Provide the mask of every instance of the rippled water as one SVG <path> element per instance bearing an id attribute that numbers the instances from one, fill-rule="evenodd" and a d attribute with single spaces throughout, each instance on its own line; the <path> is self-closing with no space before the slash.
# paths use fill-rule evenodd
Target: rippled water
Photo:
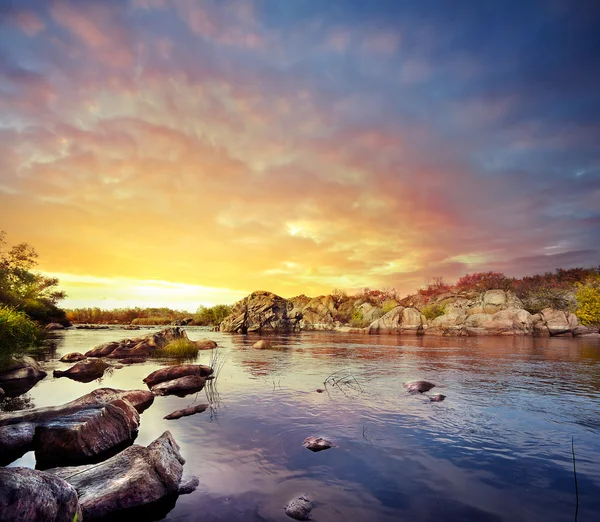
<path id="1" fill-rule="evenodd" d="M 280 350 L 257 351 L 250 347 L 257 338 L 187 329 L 192 340 L 209 336 L 218 342 L 226 362 L 216 383 L 218 395 L 210 411 L 173 421 L 162 419 L 167 413 L 196 402 L 207 402 L 205 391 L 184 398 L 157 397 L 152 407 L 143 413 L 137 444 L 147 444 L 168 429 L 173 433 L 187 462 L 185 471 L 200 477 L 200 486 L 192 495 L 181 496 L 165 520 L 243 521 L 288 520 L 282 508 L 291 499 L 305 492 L 314 500 L 313 518 L 317 521 L 549 521 L 574 520 L 576 502 L 571 443 L 574 439 L 580 500 L 579 521 L 600 520 L 600 340 L 509 338 L 421 338 L 313 333 L 270 338 Z M 142 379 L 161 363 L 149 362 L 115 370 L 101 380 L 86 384 L 48 377 L 27 393 L 35 406 L 62 404 L 101 386 L 130 389 L 143 387 Z M 56 352 L 46 364 L 51 369 L 69 366 L 52 359 L 70 351 L 83 351 L 104 342 L 147 333 L 112 329 L 95 331 L 72 330 L 56 334 Z M 438 384 L 434 391 L 448 396 L 443 403 L 430 403 L 426 396 L 408 395 L 401 383 L 421 378 Z M 351 387 L 327 387 L 327 393 L 316 393 L 326 377 L 336 371 L 353 375 L 358 383 Z M 333 440 L 337 447 L 314 454 L 301 446 L 304 438 L 315 434 Z M 11 465 L 36 466 L 32 452 Z M 201 351 L 197 362 L 207 364 L 211 353 Z"/>

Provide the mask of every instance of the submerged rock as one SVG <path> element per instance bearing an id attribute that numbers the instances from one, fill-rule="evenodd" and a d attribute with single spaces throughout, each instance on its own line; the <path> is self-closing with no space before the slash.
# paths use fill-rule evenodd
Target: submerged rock
<path id="1" fill-rule="evenodd" d="M 405 383 L 404 386 L 408 392 L 413 393 L 423 393 L 428 391 L 435 387 L 436 385 L 432 383 L 425 381 L 412 381 L 414 382 Z"/>
<path id="2" fill-rule="evenodd" d="M 3 371 L 0 372 L 0 385 L 8 397 L 16 397 L 25 393 L 47 375 L 41 368 L 37 361 L 30 357 L 25 356 L 18 358 L 13 358 L 8 364 Z"/>
<path id="3" fill-rule="evenodd" d="M 53 375 L 55 377 L 67 377 L 74 380 L 82 382 L 90 382 L 103 376 L 104 372 L 110 365 L 99 359 L 93 359 L 85 361 L 79 362 L 66 370 L 54 370 Z"/>
<path id="4" fill-rule="evenodd" d="M 193 492 L 199 486 L 199 481 L 198 477 L 191 475 L 184 475 L 180 482 L 178 493 L 180 494 L 188 494 Z"/>
<path id="5" fill-rule="evenodd" d="M 181 365 L 165 367 L 150 373 L 143 381 L 150 388 L 157 384 L 186 376 L 193 375 L 202 377 L 206 377 L 212 374 L 213 370 L 211 367 L 202 365 L 186 364 L 188 365 Z"/>
<path id="6" fill-rule="evenodd" d="M 333 443 L 321 437 L 308 437 L 303 441 L 303 446 L 312 451 L 316 452 L 328 449 L 332 447 Z"/>
<path id="7" fill-rule="evenodd" d="M 147 447 L 136 445 L 130 446 L 118 454 L 99 464 L 52 469 L 47 471 L 65 480 L 76 489 L 83 512 L 84 520 L 113 517 L 123 510 L 141 507 L 178 494 L 181 482 L 185 460 L 181 457 L 178 446 L 168 430 Z"/>
<path id="8" fill-rule="evenodd" d="M 34 442 L 34 447 L 38 466 L 61 465 L 79 463 L 93 460 L 113 450 L 133 441 L 138 431 L 140 420 L 138 412 L 127 400 L 117 399 L 101 406 L 92 406 L 54 420 L 37 427 L 35 431 Z"/>
<path id="9" fill-rule="evenodd" d="M 441 394 L 437 394 L 430 396 L 429 399 L 432 402 L 442 402 L 446 397 L 445 395 Z"/>
<path id="10" fill-rule="evenodd" d="M 164 417 L 164 419 L 171 420 L 178 419 L 185 416 L 190 416 L 199 413 L 203 412 L 210 406 L 207 404 L 200 404 L 175 411 L 168 415 Z"/>
<path id="11" fill-rule="evenodd" d="M 296 520 L 310 520 L 310 513 L 312 509 L 312 503 L 306 494 L 299 497 L 289 502 L 285 509 L 285 513 L 290 517 Z"/>
<path id="12" fill-rule="evenodd" d="M 181 397 L 191 393 L 194 393 L 203 389 L 206 383 L 206 378 L 198 375 L 188 375 L 180 378 L 159 383 L 151 387 L 151 391 L 156 395 L 176 395 Z"/>
<path id="13" fill-rule="evenodd" d="M 257 349 L 268 349 L 272 348 L 272 346 L 271 342 L 263 339 L 256 341 L 252 346 L 252 348 Z"/>
<path id="14" fill-rule="evenodd" d="M 78 352 L 72 352 L 64 355 L 60 358 L 61 363 L 62 362 L 76 362 L 85 359 L 84 355 Z"/>
<path id="15" fill-rule="evenodd" d="M 82 511 L 75 488 L 62 479 L 51 474 L 22 467 L 0 468 L 0 522 L 28 521 L 69 522 L 76 520 L 82 520 Z"/>

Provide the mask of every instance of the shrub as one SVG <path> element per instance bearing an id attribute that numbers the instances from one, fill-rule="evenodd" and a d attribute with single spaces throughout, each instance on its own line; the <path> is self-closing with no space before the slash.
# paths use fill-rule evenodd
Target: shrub
<path id="1" fill-rule="evenodd" d="M 398 306 L 398 302 L 396 300 L 392 299 L 388 299 L 382 303 L 382 315 L 384 315 L 389 312 L 393 309 Z"/>
<path id="2" fill-rule="evenodd" d="M 180 359 L 191 359 L 197 356 L 199 348 L 195 342 L 191 340 L 183 338 L 172 341 L 163 348 L 155 351 L 153 355 L 160 357 L 168 357 Z"/>
<path id="3" fill-rule="evenodd" d="M 431 304 L 425 306 L 421 308 L 420 312 L 425 316 L 427 320 L 431 321 L 440 316 L 444 314 L 445 310 L 444 306 L 440 304 L 435 303 Z"/>
<path id="4" fill-rule="evenodd" d="M 466 275 L 459 279 L 455 285 L 456 290 L 461 291 L 466 291 L 483 292 L 495 289 L 501 289 L 506 291 L 514 289 L 514 279 L 506 277 L 503 273 L 491 272 L 466 274 Z"/>
<path id="5" fill-rule="evenodd" d="M 577 304 L 576 315 L 583 326 L 600 326 L 600 276 L 594 276 L 588 278 L 584 284 L 579 283 L 576 294 Z"/>
<path id="6" fill-rule="evenodd" d="M 170 317 L 146 317 L 142 318 L 136 318 L 131 321 L 131 325 L 167 325 L 171 324 L 172 320 Z"/>
<path id="7" fill-rule="evenodd" d="M 442 277 L 435 277 L 431 280 L 425 288 L 421 288 L 417 291 L 419 295 L 426 298 L 430 298 L 438 296 L 451 290 L 452 288 L 451 286 L 444 282 Z"/>
<path id="8" fill-rule="evenodd" d="M 26 349 L 34 344 L 39 338 L 41 333 L 37 324 L 30 319 L 24 312 L 20 312 L 6 306 L 0 306 L 0 368 L 4 367 L 12 357 L 24 353 Z"/>

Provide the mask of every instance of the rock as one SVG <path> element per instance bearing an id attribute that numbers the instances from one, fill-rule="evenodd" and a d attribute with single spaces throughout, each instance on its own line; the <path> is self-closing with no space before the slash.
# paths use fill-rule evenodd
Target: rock
<path id="1" fill-rule="evenodd" d="M 146 357 L 152 354 L 155 350 L 163 348 L 171 341 L 179 339 L 187 339 L 187 333 L 178 327 L 171 327 L 149 335 L 143 338 L 129 339 L 124 339 L 120 341 L 102 344 L 85 353 L 86 357 L 102 357 L 119 358 L 123 359 L 129 357 Z"/>
<path id="2" fill-rule="evenodd" d="M 137 434 L 140 418 L 135 408 L 126 400 L 118 399 L 100 406 L 92 406 L 48 422 L 36 428 L 34 438 L 34 448 L 38 467 L 48 467 L 52 465 L 65 465 L 92 461 L 105 455 L 112 450 L 117 449 L 133 441 Z"/>
<path id="3" fill-rule="evenodd" d="M 310 520 L 310 513 L 312 509 L 312 503 L 306 494 L 299 497 L 289 502 L 285 509 L 285 513 L 291 518 L 298 520 Z"/>
<path id="4" fill-rule="evenodd" d="M 400 327 L 401 331 L 406 332 L 419 332 L 423 330 L 423 324 L 427 321 L 416 308 L 403 308 L 402 315 L 400 323 Z"/>
<path id="5" fill-rule="evenodd" d="M 325 390 L 320 388 L 316 389 L 317 394 L 318 393 L 322 393 L 326 391 Z"/>
<path id="6" fill-rule="evenodd" d="M 4 390 L 1 387 L 0 390 L 0 400 L 2 400 L 4 398 L 5 394 Z"/>
<path id="7" fill-rule="evenodd" d="M 47 375 L 47 374 L 33 358 L 25 356 L 18 358 L 13 358 L 7 365 L 4 370 L 0 372 L 0 384 L 7 397 L 15 397 L 24 394 Z"/>
<path id="8" fill-rule="evenodd" d="M 409 393 L 423 393 L 429 391 L 437 385 L 426 381 L 415 381 L 403 384 Z"/>
<path id="9" fill-rule="evenodd" d="M 75 520 L 82 521 L 82 511 L 75 488 L 59 477 L 43 472 L 21 467 L 0 468 L 0 522 L 33 521 L 73 522 Z"/>
<path id="10" fill-rule="evenodd" d="M 297 330 L 299 326 L 296 320 L 291 320 L 288 316 L 288 303 L 285 299 L 270 292 L 256 291 L 235 304 L 230 315 L 221 322 L 219 331 L 241 333 L 270 331 L 277 332 L 288 332 Z M 293 304 L 290 303 L 290 311 Z"/>
<path id="11" fill-rule="evenodd" d="M 180 455 L 178 446 L 168 430 L 147 447 L 133 445 L 105 461 L 98 464 L 52 469 L 46 472 L 64 479 L 76 489 L 83 512 L 84 520 L 104 518 L 114 518 L 119 512 L 148 505 L 170 496 L 176 496 L 179 491 L 185 461 Z"/>
<path id="12" fill-rule="evenodd" d="M 432 402 L 442 402 L 446 397 L 445 395 L 441 394 L 437 394 L 430 396 L 429 399 Z"/>
<path id="13" fill-rule="evenodd" d="M 71 352 L 62 356 L 60 359 L 61 362 L 76 362 L 85 359 L 84 355 L 78 352 Z"/>
<path id="14" fill-rule="evenodd" d="M 0 412 L 0 426 L 9 425 L 25 422 L 30 422 L 38 425 L 78 411 L 86 407 L 96 405 L 101 405 L 119 399 L 124 399 L 133 405 L 136 410 L 140 413 L 152 404 L 154 396 L 151 392 L 144 390 L 121 390 L 109 388 L 99 388 L 81 397 L 63 405 L 57 406 L 38 408 L 13 412 Z"/>
<path id="15" fill-rule="evenodd" d="M 489 314 L 493 314 L 499 311 L 503 308 L 507 301 L 507 295 L 505 291 L 498 289 L 486 291 L 483 296 L 483 303 L 482 307 L 484 313 Z"/>
<path id="16" fill-rule="evenodd" d="M 431 322 L 432 331 L 427 333 L 434 334 L 438 332 L 444 335 L 460 335 L 465 326 L 465 322 L 468 316 L 464 310 L 452 307 L 447 307 L 444 314 L 435 318 Z"/>
<path id="17" fill-rule="evenodd" d="M 533 320 L 531 314 L 525 310 L 514 308 L 508 308 L 492 314 L 474 314 L 467 317 L 465 321 L 465 330 L 470 335 L 518 335 L 529 334 L 533 332 Z"/>
<path id="18" fill-rule="evenodd" d="M 56 323 L 49 323 L 43 328 L 47 331 L 64 330 L 65 328 L 62 324 Z"/>
<path id="19" fill-rule="evenodd" d="M 321 437 L 308 437 L 303 441 L 303 446 L 312 451 L 316 452 L 328 449 L 332 447 L 333 443 Z"/>
<path id="20" fill-rule="evenodd" d="M 206 350 L 213 349 L 217 347 L 217 343 L 214 341 L 210 339 L 200 339 L 202 340 L 194 341 L 199 350 Z"/>
<path id="21" fill-rule="evenodd" d="M 151 387 L 151 391 L 156 395 L 174 395 L 182 397 L 191 393 L 194 393 L 203 389 L 206 382 L 206 378 L 195 375 L 188 375 L 180 378 L 159 383 Z"/>
<path id="22" fill-rule="evenodd" d="M 272 348 L 272 345 L 269 341 L 261 339 L 253 344 L 251 348 L 258 349 L 268 349 Z"/>
<path id="23" fill-rule="evenodd" d="M 181 479 L 178 492 L 180 495 L 192 493 L 198 487 L 199 483 L 198 477 L 191 475 L 188 476 L 184 475 Z"/>
<path id="24" fill-rule="evenodd" d="M 567 312 L 546 308 L 540 313 L 542 322 L 547 331 L 547 335 L 553 336 L 569 334 L 570 336 L 578 325 L 578 319 L 574 314 Z"/>
<path id="25" fill-rule="evenodd" d="M 163 418 L 169 420 L 178 419 L 185 416 L 189 416 L 193 415 L 197 413 L 203 412 L 210 406 L 207 404 L 199 404 L 194 406 L 193 406 L 179 410 L 177 410 L 166 416 Z"/>
<path id="26" fill-rule="evenodd" d="M 400 331 L 400 323 L 404 307 L 400 306 L 397 306 L 378 319 L 372 322 L 368 328 L 370 334 L 398 334 Z"/>
<path id="27" fill-rule="evenodd" d="M 167 381 L 190 375 L 194 375 L 202 377 L 207 377 L 213 373 L 213 369 L 209 366 L 201 365 L 188 364 L 186 365 L 179 365 L 162 368 L 151 373 L 142 381 L 150 388 L 157 384 Z"/>
<path id="28" fill-rule="evenodd" d="M 92 359 L 85 361 L 76 363 L 75 365 L 65 370 L 54 370 L 53 376 L 57 378 L 62 377 L 66 377 L 81 382 L 90 382 L 103 376 L 106 369 L 110 366 L 103 361 L 98 359 Z"/>
<path id="29" fill-rule="evenodd" d="M 33 441 L 35 429 L 35 425 L 31 423 L 23 423 L 15 425 L 0 426 L 0 466 L 6 465 L 20 457 L 33 448 Z"/>

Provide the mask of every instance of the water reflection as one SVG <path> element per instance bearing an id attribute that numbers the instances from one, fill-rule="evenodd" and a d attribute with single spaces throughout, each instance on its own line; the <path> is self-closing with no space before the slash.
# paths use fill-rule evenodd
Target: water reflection
<path id="1" fill-rule="evenodd" d="M 288 520 L 282 508 L 292 498 L 306 492 L 315 502 L 315 520 L 482 520 L 572 520 L 574 495 L 570 441 L 575 440 L 580 498 L 580 520 L 591 519 L 600 511 L 600 342 L 596 339 L 538 338 L 441 338 L 312 333 L 271 337 L 278 350 L 252 350 L 256 336 L 233 336 L 189 327 L 192 340 L 209 336 L 218 341 L 226 361 L 218 380 L 199 394 L 183 398 L 159 397 L 143 415 L 137 444 L 146 445 L 168 428 L 178 442 L 187 461 L 186 472 L 201 476 L 198 491 L 178 499 L 166 520 L 214 520 Z M 148 361 L 120 369 L 93 383 L 60 382 L 49 376 L 31 389 L 28 395 L 38 406 L 65 403 L 102 385 L 120 388 L 143 388 L 142 379 L 164 361 Z M 58 333 L 55 358 L 71 351 L 85 351 L 99 343 L 131 336 L 124 330 L 76 331 Z M 315 393 L 332 372 L 346 372 L 358 379 L 362 392 L 349 394 L 329 385 L 326 393 Z M 430 403 L 425 396 L 407 394 L 403 382 L 421 378 L 438 384 L 431 392 L 448 396 L 444 403 Z M 201 402 L 210 402 L 213 407 L 203 413 L 173 421 L 162 419 L 167 413 Z M 302 441 L 311 434 L 333 440 L 337 447 L 315 454 L 302 447 Z M 43 363 L 46 371 L 69 366 L 53 359 Z M 35 465 L 32 454 L 27 454 L 12 465 Z M 198 363 L 208 364 L 211 352 L 199 352 Z"/>

